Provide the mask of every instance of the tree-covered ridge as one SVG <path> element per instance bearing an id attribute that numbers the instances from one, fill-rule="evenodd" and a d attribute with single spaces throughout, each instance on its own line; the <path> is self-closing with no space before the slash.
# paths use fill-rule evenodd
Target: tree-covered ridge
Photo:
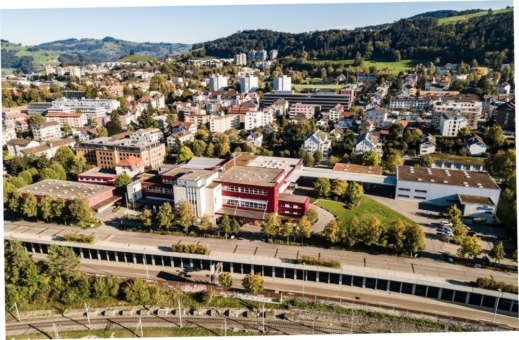
<path id="1" fill-rule="evenodd" d="M 401 19 L 386 29 L 354 31 L 342 30 L 333 30 L 309 32 L 295 34 L 262 30 L 254 30 L 240 31 L 228 37 L 194 45 L 192 49 L 205 48 L 207 55 L 229 58 L 238 53 L 246 52 L 251 49 L 260 50 L 278 49 L 279 57 L 289 56 L 328 59 L 353 59 L 359 51 L 365 60 L 376 59 L 394 60 L 397 50 L 403 59 L 425 59 L 434 61 L 438 56 L 442 63 L 475 59 L 483 65 L 495 54 L 503 54 L 502 57 L 489 61 L 497 68 L 499 62 L 513 62 L 513 11 L 501 14 L 489 15 L 472 18 L 467 21 L 445 25 L 438 25 L 438 18 Z"/>

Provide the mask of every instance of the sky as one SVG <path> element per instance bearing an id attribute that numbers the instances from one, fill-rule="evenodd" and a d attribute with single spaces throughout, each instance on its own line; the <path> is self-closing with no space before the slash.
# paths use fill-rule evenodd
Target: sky
<path id="1" fill-rule="evenodd" d="M 447 9 L 455 10 L 474 9 L 498 9 L 514 5 L 512 0 L 505 1 L 496 0 L 492 1 L 477 1 L 429 2 L 421 1 L 394 3 L 372 3 L 249 5 L 158 7 L 81 8 L 35 9 L 0 9 L 0 38 L 25 45 L 32 45 L 71 38 L 92 38 L 101 39 L 107 36 L 137 42 L 197 43 L 228 36 L 240 30 L 261 29 L 295 33 L 337 28 L 344 29 L 387 23 L 424 12 Z"/>

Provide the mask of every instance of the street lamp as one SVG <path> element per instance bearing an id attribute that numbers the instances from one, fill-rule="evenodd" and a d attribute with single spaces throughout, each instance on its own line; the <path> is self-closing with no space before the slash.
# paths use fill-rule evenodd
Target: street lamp
<path id="1" fill-rule="evenodd" d="M 149 274 L 147 265 L 146 256 L 146 248 L 144 248 L 144 262 L 146 270 L 147 278 L 149 281 Z"/>
<path id="2" fill-rule="evenodd" d="M 498 289 L 499 294 L 498 297 L 497 301 L 496 301 L 494 314 L 493 319 L 493 323 L 495 323 L 495 322 L 497 311 L 498 306 L 501 295 L 502 297 L 502 293 L 501 289 Z"/>

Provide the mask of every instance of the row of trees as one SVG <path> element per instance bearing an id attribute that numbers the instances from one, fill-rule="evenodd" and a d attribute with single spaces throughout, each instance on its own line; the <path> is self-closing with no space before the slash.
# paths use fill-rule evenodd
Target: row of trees
<path id="1" fill-rule="evenodd" d="M 330 181 L 328 178 L 318 178 L 314 183 L 314 195 L 319 198 L 332 198 L 335 200 L 340 200 L 346 198 L 353 206 L 357 206 L 360 202 L 364 194 L 364 190 L 361 184 L 355 182 L 349 183 L 345 180 L 338 178 Z"/>
<path id="2" fill-rule="evenodd" d="M 404 224 L 401 220 L 397 220 L 390 224 L 384 223 L 375 216 L 361 220 L 356 216 L 354 216 L 342 226 L 335 219 L 329 222 L 325 227 L 322 234 L 330 243 L 335 244 L 342 245 L 350 248 L 356 246 L 361 245 L 372 249 L 375 244 L 384 247 L 390 247 L 395 251 L 401 253 L 407 252 L 411 254 L 425 250 L 425 235 L 423 230 L 418 224 L 408 225 Z"/>

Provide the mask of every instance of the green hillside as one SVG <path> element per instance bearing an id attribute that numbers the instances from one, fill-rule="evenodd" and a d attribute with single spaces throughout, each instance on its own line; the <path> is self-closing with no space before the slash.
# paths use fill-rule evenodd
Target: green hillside
<path id="1" fill-rule="evenodd" d="M 450 24 L 454 24 L 459 21 L 466 21 L 470 19 L 471 18 L 484 16 L 489 14 L 487 10 L 479 12 L 465 15 L 442 18 L 438 20 L 439 25 Z M 510 8 L 506 9 L 494 10 L 493 13 L 494 15 L 503 13 L 512 12 L 513 12 L 513 8 Z"/>
<path id="2" fill-rule="evenodd" d="M 158 59 L 152 56 L 142 55 L 129 55 L 131 56 L 126 56 L 118 60 L 121 62 L 142 62 L 155 61 Z"/>
<path id="3" fill-rule="evenodd" d="M 61 53 L 58 51 L 53 51 L 41 49 L 37 51 L 29 51 L 30 47 L 26 46 L 21 46 L 17 44 L 7 43 L 2 43 L 1 48 L 8 51 L 15 51 L 15 56 L 19 57 L 28 56 L 32 57 L 34 59 L 33 64 L 37 72 L 38 71 L 43 71 L 44 69 L 43 64 L 49 64 L 55 66 L 59 65 L 58 57 Z M 7 68 L 2 67 L 2 71 L 8 74 L 13 72 Z"/>

